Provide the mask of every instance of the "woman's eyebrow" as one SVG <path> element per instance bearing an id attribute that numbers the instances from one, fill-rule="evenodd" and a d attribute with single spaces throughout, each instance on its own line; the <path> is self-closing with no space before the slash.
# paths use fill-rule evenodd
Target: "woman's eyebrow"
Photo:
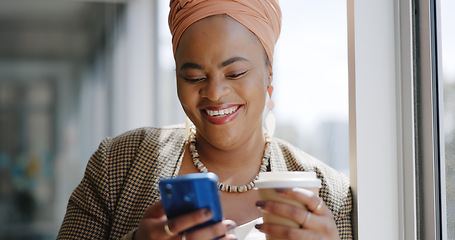
<path id="1" fill-rule="evenodd" d="M 202 70 L 204 69 L 204 67 L 200 65 L 195 63 L 187 62 L 188 63 L 184 63 L 181 67 L 180 70 L 182 70 L 190 68 Z"/>
<path id="2" fill-rule="evenodd" d="M 248 61 L 248 60 L 242 57 L 233 57 L 221 63 L 220 67 L 225 67 L 235 62 L 240 61 Z"/>
<path id="3" fill-rule="evenodd" d="M 221 63 L 219 67 L 221 67 L 219 68 L 225 67 L 233 63 L 240 61 L 248 61 L 248 60 L 242 57 L 233 57 Z M 180 68 L 180 70 L 188 69 L 190 68 L 194 69 L 203 70 L 204 68 L 204 67 L 198 64 L 190 62 L 186 62 L 188 63 L 184 63 Z"/>

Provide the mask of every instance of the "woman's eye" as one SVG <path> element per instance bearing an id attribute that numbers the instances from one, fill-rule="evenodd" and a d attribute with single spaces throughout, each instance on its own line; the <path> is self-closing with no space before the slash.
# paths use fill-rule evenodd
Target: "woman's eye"
<path id="1" fill-rule="evenodd" d="M 238 78 L 247 73 L 247 71 L 246 71 L 239 73 L 235 74 L 227 75 L 228 78 L 234 79 Z"/>
<path id="2" fill-rule="evenodd" d="M 183 77 L 185 81 L 192 82 L 194 83 L 197 82 L 203 81 L 205 78 L 206 77 L 202 78 L 189 78 Z"/>

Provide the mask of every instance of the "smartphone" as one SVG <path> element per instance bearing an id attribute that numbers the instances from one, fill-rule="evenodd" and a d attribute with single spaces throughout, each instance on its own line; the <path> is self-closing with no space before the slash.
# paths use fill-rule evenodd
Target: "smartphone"
<path id="1" fill-rule="evenodd" d="M 208 173 L 197 173 L 189 174 L 167 179 L 161 180 L 159 184 L 163 207 L 168 219 L 171 219 L 178 216 L 193 212 L 199 209 L 208 208 L 213 212 L 213 217 L 209 221 L 184 231 L 181 234 L 190 232 L 194 230 L 214 224 L 223 220 L 220 198 L 220 194 L 217 185 L 218 178 L 216 174 L 210 172 Z"/>

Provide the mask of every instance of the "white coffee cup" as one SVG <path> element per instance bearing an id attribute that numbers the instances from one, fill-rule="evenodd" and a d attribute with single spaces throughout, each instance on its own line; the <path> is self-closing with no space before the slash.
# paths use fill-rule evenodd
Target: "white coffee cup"
<path id="1" fill-rule="evenodd" d="M 258 190 L 260 200 L 269 200 L 286 203 L 301 208 L 306 208 L 305 205 L 300 202 L 287 198 L 282 197 L 275 189 L 278 188 L 296 188 L 294 187 L 304 188 L 312 191 L 318 195 L 321 184 L 321 180 L 317 178 L 315 172 L 303 172 L 296 171 L 292 172 L 264 172 L 259 174 L 259 179 L 255 182 L 255 186 Z M 265 211 L 262 211 L 262 215 L 264 222 L 289 226 L 295 228 L 299 228 L 300 224 L 290 219 L 271 214 Z M 267 240 L 277 240 L 280 238 L 274 238 L 271 236 L 267 236 Z"/>

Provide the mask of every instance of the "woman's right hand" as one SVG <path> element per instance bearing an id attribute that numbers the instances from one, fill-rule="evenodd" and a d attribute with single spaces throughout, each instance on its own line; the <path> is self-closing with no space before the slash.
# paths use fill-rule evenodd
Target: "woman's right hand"
<path id="1" fill-rule="evenodd" d="M 161 201 L 152 205 L 147 208 L 134 236 L 134 240 L 141 240 L 145 239 L 152 240 L 178 240 L 182 239 L 187 240 L 205 240 L 205 239 L 209 240 L 224 235 L 220 240 L 233 240 L 237 238 L 233 235 L 227 233 L 236 226 L 235 221 L 227 220 L 199 229 L 183 235 L 179 235 L 178 233 L 207 221 L 211 219 L 213 213 L 208 209 L 203 209 L 168 220 L 164 212 Z M 166 225 L 168 229 L 169 232 L 166 231 Z"/>

